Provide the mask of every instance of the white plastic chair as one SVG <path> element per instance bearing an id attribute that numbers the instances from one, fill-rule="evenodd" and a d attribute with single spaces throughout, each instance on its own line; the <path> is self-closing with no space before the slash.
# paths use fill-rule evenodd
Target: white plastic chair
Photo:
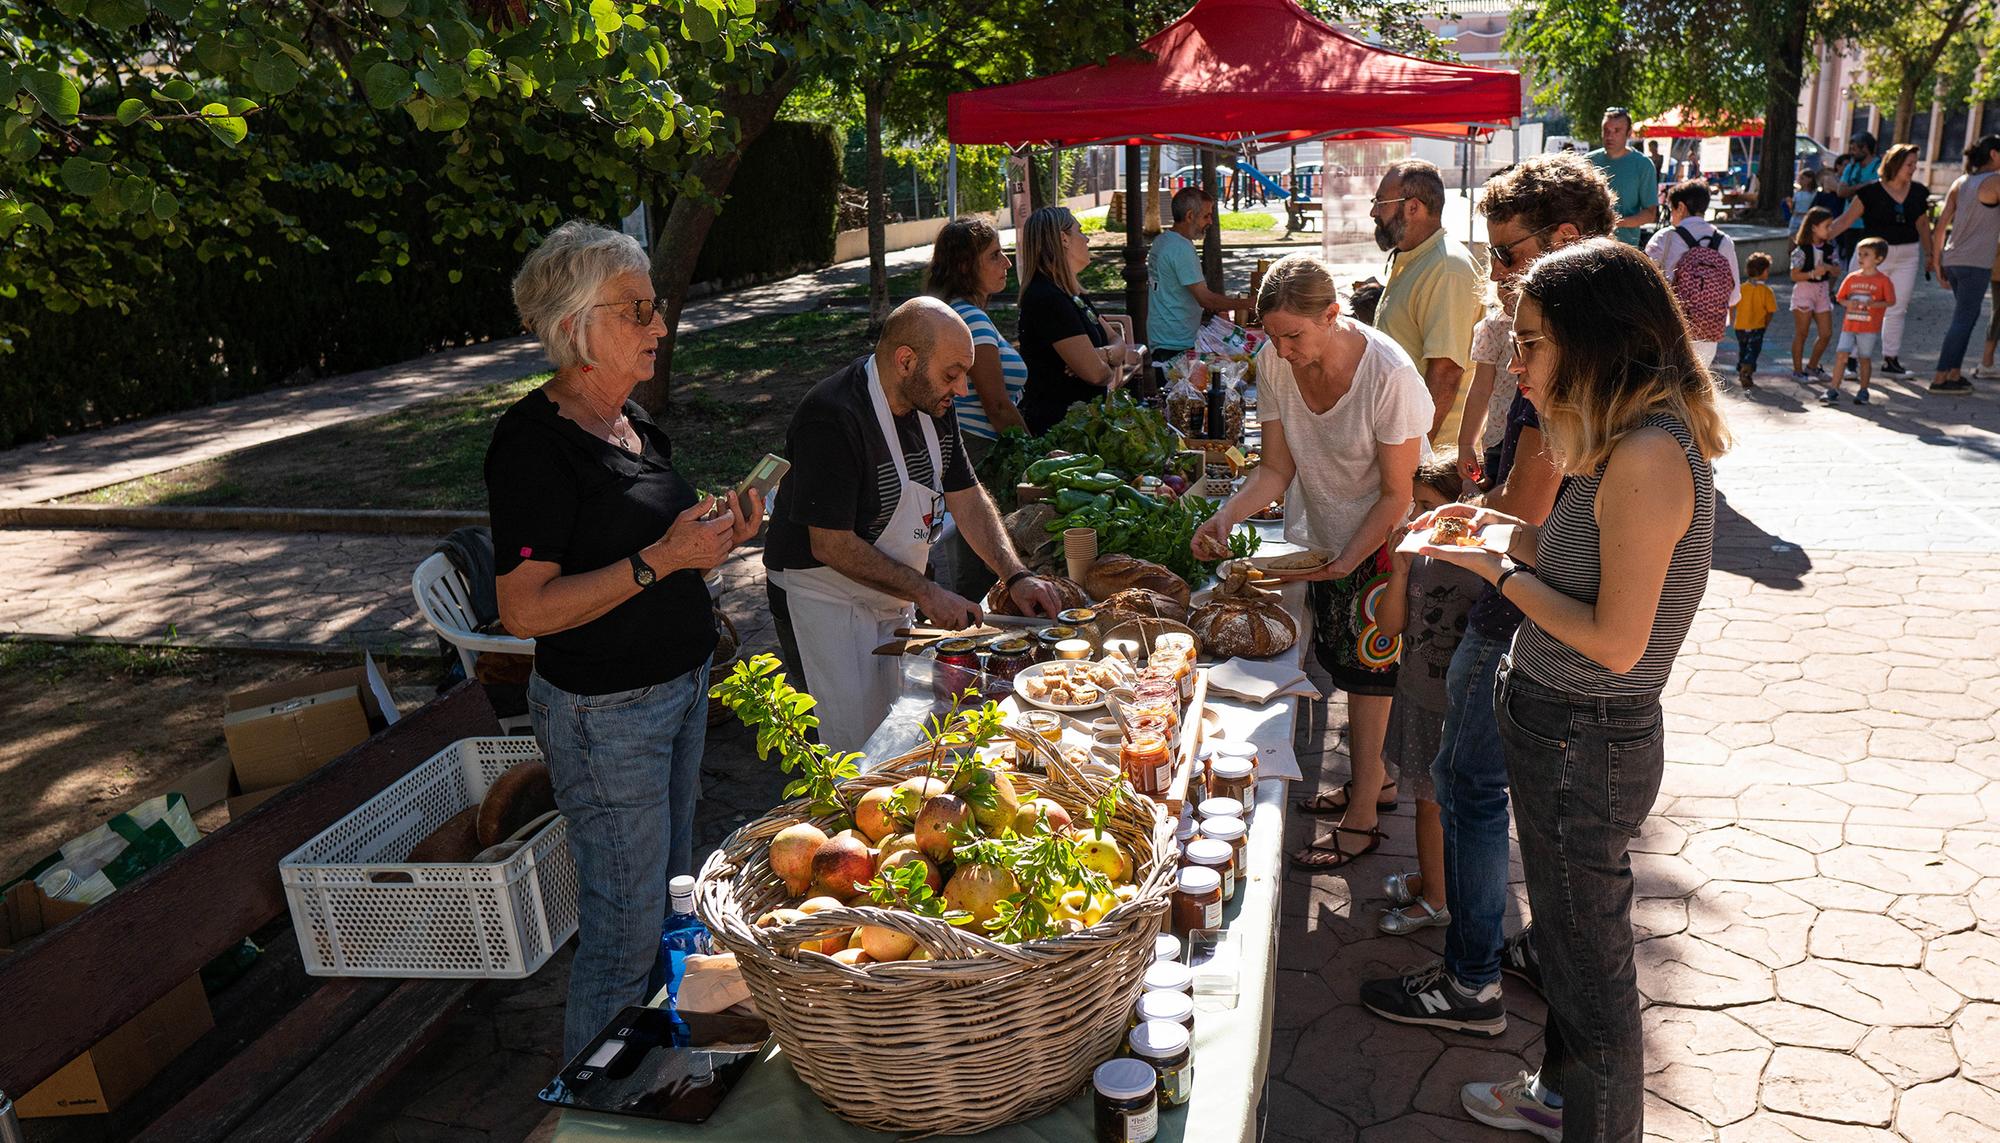
<path id="1" fill-rule="evenodd" d="M 475 661 L 479 653 L 492 652 L 533 655 L 536 646 L 533 639 L 484 634 L 476 631 L 470 608 L 469 590 L 463 576 L 443 553 L 434 553 L 420 563 L 413 574 L 412 588 L 421 613 L 434 630 L 458 651 L 466 677 L 473 678 Z M 510 731 L 528 725 L 526 715 L 517 718 L 501 719 L 502 727 Z"/>

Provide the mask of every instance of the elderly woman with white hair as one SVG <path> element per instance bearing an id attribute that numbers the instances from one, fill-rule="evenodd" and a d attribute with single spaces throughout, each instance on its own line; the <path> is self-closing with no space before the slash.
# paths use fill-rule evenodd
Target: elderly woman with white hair
<path id="1" fill-rule="evenodd" d="M 567 816 L 579 877 L 579 946 L 571 971 L 564 1037 L 565 1057 L 578 1053 L 624 1006 L 638 1004 L 657 957 L 670 877 L 692 871 L 693 821 L 705 735 L 709 662 L 718 638 L 703 577 L 761 525 L 762 505 L 753 492 L 745 505 L 702 496 L 672 467 L 672 442 L 629 394 L 653 374 L 657 340 L 665 333 L 644 252 L 634 238 L 575 220 L 558 227 L 526 258 L 512 285 L 522 324 L 540 340 L 556 373 L 500 416 L 485 461 L 501 620 L 510 633 L 538 641 L 528 695 L 532 729 L 547 759 L 559 808 Z"/>

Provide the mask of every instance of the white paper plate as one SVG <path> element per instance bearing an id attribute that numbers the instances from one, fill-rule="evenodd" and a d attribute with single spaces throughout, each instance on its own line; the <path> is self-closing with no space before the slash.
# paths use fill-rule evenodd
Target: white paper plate
<path id="1" fill-rule="evenodd" d="M 1474 536 L 1479 542 L 1477 546 L 1493 553 L 1505 555 L 1514 538 L 1515 526 L 1511 524 L 1489 524 L 1478 529 Z M 1431 529 L 1409 531 L 1395 549 L 1402 553 L 1419 554 L 1424 547 L 1431 546 Z"/>

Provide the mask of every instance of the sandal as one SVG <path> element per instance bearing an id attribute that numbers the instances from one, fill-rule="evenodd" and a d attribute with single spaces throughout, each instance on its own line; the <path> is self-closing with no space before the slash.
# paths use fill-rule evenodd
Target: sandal
<path id="1" fill-rule="evenodd" d="M 1310 844 L 1302 850 L 1289 855 L 1290 862 L 1296 867 L 1313 871 L 1327 871 L 1340 868 L 1375 851 L 1387 835 L 1379 829 L 1358 829 L 1336 826 L 1330 844 Z M 1361 835 L 1369 839 L 1365 845 L 1354 851 L 1345 850 L 1339 843 L 1339 835 L 1343 833 Z"/>
<path id="2" fill-rule="evenodd" d="M 1448 908 L 1433 908 L 1421 897 L 1412 904 L 1385 912 L 1377 924 L 1381 932 L 1391 935 L 1404 935 L 1428 927 L 1446 927 L 1451 923 Z"/>
<path id="3" fill-rule="evenodd" d="M 1420 871 L 1413 870 L 1404 872 L 1393 873 L 1385 876 L 1383 884 L 1385 895 L 1393 906 L 1398 908 L 1410 906 L 1420 899 L 1420 894 L 1412 891 L 1410 885 L 1413 880 L 1420 884 L 1421 875 Z"/>
<path id="4" fill-rule="evenodd" d="M 1321 790 L 1310 798 L 1295 801 L 1293 806 L 1301 812 L 1319 815 L 1344 814 L 1348 807 L 1352 782 L 1351 778 L 1332 791 Z M 1377 813 L 1387 813 L 1395 811 L 1400 804 L 1396 796 L 1397 784 L 1394 780 L 1385 780 L 1382 789 L 1387 798 L 1378 796 Z"/>

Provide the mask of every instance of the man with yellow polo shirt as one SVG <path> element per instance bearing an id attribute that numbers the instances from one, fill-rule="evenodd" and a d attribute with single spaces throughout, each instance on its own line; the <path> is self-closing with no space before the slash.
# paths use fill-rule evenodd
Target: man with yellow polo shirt
<path id="1" fill-rule="evenodd" d="M 1424 378 L 1435 407 L 1430 435 L 1431 442 L 1455 443 L 1464 409 L 1463 381 L 1470 365 L 1472 331 L 1484 312 L 1482 274 L 1467 250 L 1443 231 L 1444 186 L 1437 167 L 1427 161 L 1411 159 L 1391 165 L 1380 182 L 1370 210 L 1378 246 L 1391 253 L 1387 278 L 1374 323 L 1405 350 Z"/>

